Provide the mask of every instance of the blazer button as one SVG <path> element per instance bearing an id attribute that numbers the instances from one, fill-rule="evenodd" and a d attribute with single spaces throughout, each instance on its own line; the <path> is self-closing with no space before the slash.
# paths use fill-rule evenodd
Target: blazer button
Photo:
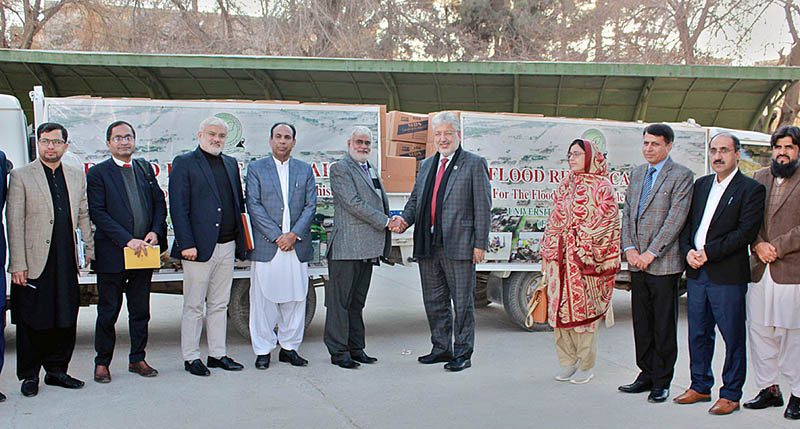
<path id="1" fill-rule="evenodd" d="M 51 226 L 54 222 L 53 220 L 50 220 L 50 221 Z"/>
<path id="2" fill-rule="evenodd" d="M 46 240 L 46 243 L 49 244 L 50 244 L 50 240 Z"/>
<path id="3" fill-rule="evenodd" d="M 219 211 L 217 212 L 221 212 L 221 208 L 216 209 Z"/>
<path id="4" fill-rule="evenodd" d="M 216 223 L 215 226 L 218 227 L 219 227 L 219 223 Z"/>

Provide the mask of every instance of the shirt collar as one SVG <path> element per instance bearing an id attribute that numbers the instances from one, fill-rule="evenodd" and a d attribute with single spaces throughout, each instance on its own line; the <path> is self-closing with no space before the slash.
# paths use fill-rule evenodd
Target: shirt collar
<path id="1" fill-rule="evenodd" d="M 738 167 L 730 174 L 721 182 L 720 183 L 717 179 L 716 173 L 713 182 L 713 186 L 721 186 L 725 190 L 730 183 L 735 175 L 738 174 L 739 168 L 738 170 Z"/>
<path id="2" fill-rule="evenodd" d="M 670 159 L 669 156 L 657 164 L 655 165 L 649 165 L 648 163 L 648 169 L 651 167 L 656 169 L 656 173 L 660 173 L 668 159 Z"/>
<path id="3" fill-rule="evenodd" d="M 128 164 L 129 166 L 133 163 L 131 162 L 129 162 L 127 163 L 118 159 L 112 155 L 112 159 L 116 165 L 120 167 L 124 167 L 125 164 Z"/>
<path id="4" fill-rule="evenodd" d="M 273 156 L 272 157 L 277 167 L 283 167 L 287 166 L 291 158 L 289 158 L 284 162 L 282 162 Z"/>

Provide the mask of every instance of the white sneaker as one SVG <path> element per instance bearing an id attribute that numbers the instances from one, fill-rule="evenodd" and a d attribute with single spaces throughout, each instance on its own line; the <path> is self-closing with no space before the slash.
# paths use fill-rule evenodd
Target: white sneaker
<path id="1" fill-rule="evenodd" d="M 569 381 L 572 376 L 577 370 L 577 365 L 570 366 L 562 366 L 560 371 L 559 371 L 554 378 L 558 381 Z"/>
<path id="2" fill-rule="evenodd" d="M 589 382 L 593 377 L 594 375 L 591 368 L 587 370 L 579 370 L 573 375 L 569 381 L 573 384 L 585 384 Z"/>

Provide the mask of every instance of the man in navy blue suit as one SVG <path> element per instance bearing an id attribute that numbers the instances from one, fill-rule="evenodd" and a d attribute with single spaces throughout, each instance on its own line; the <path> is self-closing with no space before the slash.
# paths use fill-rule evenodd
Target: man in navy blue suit
<path id="1" fill-rule="evenodd" d="M 166 206 L 164 194 L 156 181 L 152 166 L 142 159 L 131 159 L 136 149 L 135 131 L 132 125 L 124 121 L 116 121 L 109 125 L 106 134 L 106 143 L 111 155 L 109 159 L 90 168 L 87 173 L 87 193 L 90 217 L 95 226 L 96 257 L 92 265 L 97 274 L 98 294 L 95 346 L 96 351 L 94 381 L 101 383 L 111 382 L 110 366 L 115 343 L 115 327 L 121 307 L 123 291 L 126 295 L 131 341 L 128 370 L 145 377 L 157 376 L 158 372 L 145 362 L 145 350 L 148 334 L 150 291 L 152 269 L 125 269 L 124 248 L 132 248 L 138 254 L 148 251 L 145 246 L 158 246 L 160 233 L 165 241 Z"/>
<path id="2" fill-rule="evenodd" d="M 208 346 L 208 367 L 233 371 L 240 370 L 244 367 L 226 355 L 227 308 L 229 303 L 235 257 L 246 259 L 241 215 L 244 211 L 243 193 L 237 161 L 232 157 L 222 154 L 228 131 L 227 123 L 216 117 L 211 117 L 201 122 L 198 133 L 199 147 L 194 151 L 177 156 L 173 161 L 169 183 L 169 203 L 175 238 L 171 253 L 173 257 L 183 260 L 184 277 L 183 292 L 184 301 L 181 328 L 181 344 L 185 370 L 194 375 L 207 376 L 211 371 L 201 362 L 199 346 L 205 308 Z"/>
<path id="3" fill-rule="evenodd" d="M 0 372 L 1 374 L 4 362 L 4 338 L 5 316 L 6 286 L 6 275 L 4 269 L 0 277 L 0 313 Z M 0 150 L 0 213 L 5 205 L 6 198 L 8 167 L 7 160 L 4 152 Z M 2 216 L 0 216 L 0 266 L 5 267 L 6 245 L 4 227 L 2 223 Z M 0 391 L 0 402 L 5 402 L 6 396 Z"/>

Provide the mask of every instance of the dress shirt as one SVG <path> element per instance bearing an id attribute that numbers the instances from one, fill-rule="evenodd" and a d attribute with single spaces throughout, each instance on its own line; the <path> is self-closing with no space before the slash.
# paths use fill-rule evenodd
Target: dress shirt
<path id="1" fill-rule="evenodd" d="M 709 227 L 714 214 L 726 189 L 734 177 L 738 172 L 738 168 L 720 182 L 716 176 L 711 187 L 701 221 L 694 239 L 696 249 L 700 250 L 704 248 Z"/>
<path id="2" fill-rule="evenodd" d="M 128 167 L 132 167 L 132 158 L 130 162 L 125 162 L 118 159 L 112 155 L 112 159 L 116 165 L 120 167 L 124 167 L 127 165 Z"/>
<path id="3" fill-rule="evenodd" d="M 282 162 L 273 156 L 273 159 L 275 163 L 279 179 L 283 203 L 282 232 L 285 234 L 291 231 L 291 221 L 288 197 L 289 183 L 289 158 L 284 162 Z"/>

